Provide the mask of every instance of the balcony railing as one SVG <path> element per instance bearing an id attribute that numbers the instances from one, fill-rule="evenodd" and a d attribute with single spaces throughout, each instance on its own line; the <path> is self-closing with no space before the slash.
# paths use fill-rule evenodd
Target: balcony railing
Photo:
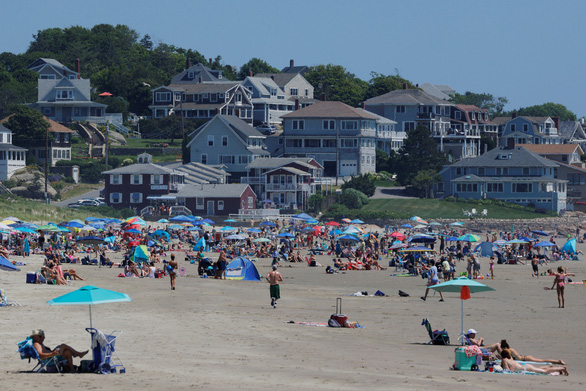
<path id="1" fill-rule="evenodd" d="M 305 184 L 295 184 L 297 183 L 289 184 L 278 184 L 268 183 L 270 184 L 266 184 L 266 191 L 309 191 L 309 185 Z"/>
<path id="2" fill-rule="evenodd" d="M 264 177 L 242 177 L 241 179 L 241 183 L 244 184 L 265 184 L 266 182 Z"/>

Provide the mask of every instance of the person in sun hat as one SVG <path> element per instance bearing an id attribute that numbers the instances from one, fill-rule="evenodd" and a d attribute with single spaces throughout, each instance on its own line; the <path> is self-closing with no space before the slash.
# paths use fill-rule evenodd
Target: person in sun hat
<path id="1" fill-rule="evenodd" d="M 80 352 L 65 344 L 58 345 L 55 349 L 51 349 L 44 345 L 45 335 L 44 331 L 41 329 L 36 329 L 32 331 L 30 338 L 33 340 L 33 346 L 38 353 L 40 359 L 45 359 L 57 356 L 67 362 L 67 366 L 70 372 L 74 372 L 73 357 L 83 358 L 89 351 Z"/>

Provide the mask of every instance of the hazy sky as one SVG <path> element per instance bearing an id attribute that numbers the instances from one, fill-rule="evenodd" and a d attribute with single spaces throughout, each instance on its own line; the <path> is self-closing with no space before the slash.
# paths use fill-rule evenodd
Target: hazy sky
<path id="1" fill-rule="evenodd" d="M 42 29 L 78 25 L 89 27 L 102 23 L 127 25 L 142 35 L 149 34 L 154 41 L 197 50 L 208 58 L 221 55 L 224 63 L 239 67 L 255 56 L 280 69 L 288 65 L 291 58 L 298 65 L 337 64 L 367 82 L 372 71 L 386 75 L 397 73 L 415 83 L 447 84 L 459 92 L 486 92 L 510 99 L 506 110 L 549 102 L 562 103 L 579 116 L 586 115 L 583 99 L 586 83 L 582 61 L 586 31 L 586 1 L 576 0 L 555 1 L 529 0 L 462 1 L 320 0 L 281 1 L 277 0 L 208 0 L 174 1 L 148 0 L 54 1 L 23 0 L 3 2 L 0 29 L 0 52 L 22 53 L 27 49 L 33 34 Z"/>

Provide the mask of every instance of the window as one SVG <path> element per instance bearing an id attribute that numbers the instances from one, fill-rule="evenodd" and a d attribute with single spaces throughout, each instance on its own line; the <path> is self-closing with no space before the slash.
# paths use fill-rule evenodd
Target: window
<path id="1" fill-rule="evenodd" d="M 291 88 L 290 91 L 290 95 L 294 96 L 298 95 L 298 88 Z"/>
<path id="2" fill-rule="evenodd" d="M 111 193 L 110 196 L 110 203 L 117 204 L 122 202 L 122 194 L 120 193 Z"/>
<path id="3" fill-rule="evenodd" d="M 524 167 L 523 170 L 523 176 L 528 176 L 530 173 L 530 171 L 528 167 Z"/>
<path id="4" fill-rule="evenodd" d="M 293 120 L 292 123 L 292 129 L 295 130 L 304 130 L 304 120 Z"/>
<path id="5" fill-rule="evenodd" d="M 460 120 L 461 118 L 461 113 L 460 111 L 456 111 L 455 114 L 455 119 Z"/>
<path id="6" fill-rule="evenodd" d="M 73 98 L 73 91 L 71 90 L 57 90 L 56 93 L 56 99 L 59 100 L 72 100 Z"/>
<path id="7" fill-rule="evenodd" d="M 480 167 L 478 170 L 478 175 L 480 176 L 484 176 L 485 172 L 485 168 L 484 167 Z"/>
<path id="8" fill-rule="evenodd" d="M 194 79 L 194 73 L 193 71 L 189 71 L 188 74 L 188 79 Z"/>
<path id="9" fill-rule="evenodd" d="M 320 139 L 305 139 L 305 147 L 308 148 L 319 148 L 321 147 L 320 143 Z"/>
<path id="10" fill-rule="evenodd" d="M 201 163 L 203 164 L 207 164 L 207 156 L 208 158 L 207 154 L 202 154 L 201 157 Z"/>
<path id="11" fill-rule="evenodd" d="M 153 184 L 158 185 L 163 184 L 163 175 L 161 174 L 155 174 L 151 175 L 151 184 Z"/>
<path id="12" fill-rule="evenodd" d="M 176 92 L 175 95 L 175 101 L 179 102 L 182 101 L 182 94 L 180 92 Z"/>
<path id="13" fill-rule="evenodd" d="M 214 146 L 214 136 L 212 135 L 208 135 L 207 138 L 208 142 L 208 146 Z"/>
<path id="14" fill-rule="evenodd" d="M 335 121 L 333 120 L 323 120 L 323 130 L 334 130 L 335 128 Z"/>
<path id="15" fill-rule="evenodd" d="M 251 162 L 251 159 L 250 161 L 251 156 L 249 155 L 239 155 L 238 158 L 238 164 L 247 164 Z"/>
<path id="16" fill-rule="evenodd" d="M 358 121 L 342 121 L 341 126 L 343 131 L 344 130 L 358 130 Z"/>
<path id="17" fill-rule="evenodd" d="M 516 128 L 516 125 L 515 124 L 511 124 L 510 127 L 511 132 L 515 132 Z"/>
<path id="18" fill-rule="evenodd" d="M 235 157 L 232 155 L 219 155 L 221 165 L 222 164 L 234 164 L 235 160 Z"/>
<path id="19" fill-rule="evenodd" d="M 352 138 L 348 139 L 341 139 L 341 147 L 344 148 L 356 148 L 358 145 L 357 139 L 353 139 Z"/>
<path id="20" fill-rule="evenodd" d="M 526 132 L 528 131 L 528 124 L 523 124 L 523 131 Z"/>
<path id="21" fill-rule="evenodd" d="M 205 209 L 204 208 L 204 199 L 199 197 L 197 198 L 196 199 L 196 209 L 201 210 Z"/>
<path id="22" fill-rule="evenodd" d="M 163 102 L 167 102 L 171 101 L 171 93 L 169 92 L 157 92 L 155 95 L 156 101 Z"/>
<path id="23" fill-rule="evenodd" d="M 218 200 L 218 210 L 224 210 L 224 201 L 222 200 Z"/>
<path id="24" fill-rule="evenodd" d="M 585 185 L 586 183 L 586 175 L 580 174 L 568 174 L 567 176 L 568 184 L 571 185 Z"/>
<path id="25" fill-rule="evenodd" d="M 40 79 L 49 79 L 54 80 L 56 78 L 55 75 L 50 75 L 42 74 L 41 76 L 40 74 Z"/>
<path id="26" fill-rule="evenodd" d="M 471 115 L 471 119 L 474 120 L 476 119 L 476 115 L 475 112 L 472 112 Z"/>
<path id="27" fill-rule="evenodd" d="M 405 106 L 403 105 L 398 105 L 400 106 L 396 106 L 396 112 L 399 113 L 405 113 Z"/>
<path id="28" fill-rule="evenodd" d="M 415 129 L 415 122 L 405 121 L 407 122 L 403 122 L 403 127 L 405 132 Z"/>
<path id="29" fill-rule="evenodd" d="M 134 174 L 136 175 L 131 175 L 131 184 L 136 185 L 141 185 L 142 183 L 142 175 L 140 175 Z"/>
<path id="30" fill-rule="evenodd" d="M 286 142 L 286 147 L 301 148 L 302 146 L 302 139 L 287 139 Z M 335 147 L 335 144 L 334 145 Z"/>
<path id="31" fill-rule="evenodd" d="M 222 136 L 222 146 L 226 147 L 227 145 L 228 147 L 228 136 Z"/>
<path id="32" fill-rule="evenodd" d="M 513 192 L 518 193 L 528 193 L 532 192 L 532 183 L 513 183 L 512 190 Z"/>
<path id="33" fill-rule="evenodd" d="M 210 102 L 217 102 L 218 97 L 216 93 L 211 93 L 210 96 Z"/>
<path id="34" fill-rule="evenodd" d="M 130 193 L 130 203 L 142 203 L 142 193 Z"/>
<path id="35" fill-rule="evenodd" d="M 50 115 L 51 113 L 51 108 L 47 107 L 44 107 L 43 110 L 43 114 L 46 115 Z"/>
<path id="36" fill-rule="evenodd" d="M 336 146 L 336 140 L 334 139 L 326 139 L 322 140 L 322 147 L 325 148 L 335 148 Z"/>
<path id="37" fill-rule="evenodd" d="M 487 192 L 495 192 L 502 193 L 503 191 L 503 183 L 487 183 Z"/>
<path id="38" fill-rule="evenodd" d="M 250 209 L 254 208 L 254 198 L 252 196 L 248 196 L 248 208 Z"/>
<path id="39" fill-rule="evenodd" d="M 305 90 L 305 96 L 308 97 L 309 96 L 309 92 L 308 91 L 310 90 L 306 89 Z"/>

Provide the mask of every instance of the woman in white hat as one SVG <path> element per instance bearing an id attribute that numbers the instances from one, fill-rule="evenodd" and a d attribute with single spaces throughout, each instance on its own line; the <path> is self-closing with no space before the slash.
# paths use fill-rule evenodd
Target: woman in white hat
<path id="1" fill-rule="evenodd" d="M 62 344 L 53 349 L 46 347 L 43 343 L 45 339 L 45 335 L 43 329 L 34 329 L 31 335 L 33 342 L 33 346 L 38 353 L 40 359 L 46 359 L 57 356 L 60 356 L 67 361 L 69 372 L 74 372 L 73 357 L 83 358 L 89 351 L 87 350 L 83 352 L 79 352 L 68 345 Z"/>

